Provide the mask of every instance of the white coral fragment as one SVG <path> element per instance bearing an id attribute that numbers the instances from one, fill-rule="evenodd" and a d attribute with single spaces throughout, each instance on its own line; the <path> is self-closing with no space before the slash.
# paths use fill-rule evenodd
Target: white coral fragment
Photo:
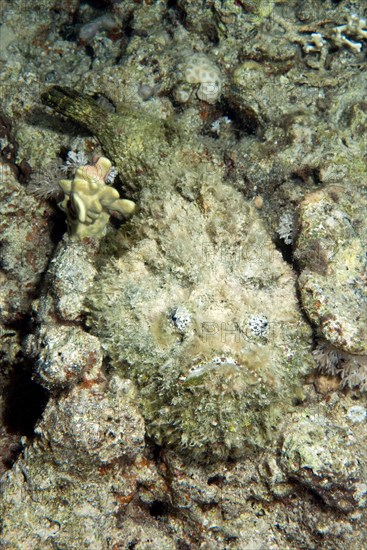
<path id="1" fill-rule="evenodd" d="M 74 170 L 80 167 L 88 164 L 88 159 L 86 155 L 83 151 L 75 151 L 72 150 L 68 151 L 67 156 L 65 163 L 61 168 L 63 172 L 67 173 L 70 169 L 74 169 Z"/>
<path id="2" fill-rule="evenodd" d="M 359 18 L 356 14 L 352 14 L 347 18 L 347 22 L 346 24 L 335 27 L 334 32 L 334 44 L 340 47 L 344 45 L 352 49 L 358 53 L 361 51 L 362 43 L 353 41 L 347 37 L 351 36 L 363 40 L 367 40 L 367 29 L 365 29 L 366 25 L 366 20 L 363 18 Z"/>
<path id="3" fill-rule="evenodd" d="M 322 35 L 319 33 L 312 33 L 310 38 L 307 43 L 303 46 L 305 53 L 316 52 L 320 52 L 323 48 L 326 43 L 327 43 L 324 39 Z"/>
<path id="4" fill-rule="evenodd" d="M 284 243 L 288 245 L 293 243 L 294 237 L 294 223 L 293 216 L 291 212 L 286 212 L 281 215 L 279 222 L 278 229 L 277 227 L 277 232 L 279 236 L 284 242 Z"/>

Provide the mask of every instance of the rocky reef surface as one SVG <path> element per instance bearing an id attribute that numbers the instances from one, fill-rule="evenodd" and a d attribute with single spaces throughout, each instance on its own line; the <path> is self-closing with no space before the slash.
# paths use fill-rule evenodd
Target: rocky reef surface
<path id="1" fill-rule="evenodd" d="M 366 108 L 363 72 L 366 63 L 367 29 L 365 8 L 360 2 L 195 2 L 41 1 L 35 6 L 19 0 L 0 3 L 0 61 L 2 74 L 0 124 L 1 285 L 0 426 L 0 541 L 2 548 L 271 549 L 359 549 L 365 546 L 367 528 L 366 287 Z"/>

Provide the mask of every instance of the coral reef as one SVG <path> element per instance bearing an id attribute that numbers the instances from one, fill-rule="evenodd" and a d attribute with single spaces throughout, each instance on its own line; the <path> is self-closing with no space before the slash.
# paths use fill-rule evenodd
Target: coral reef
<path id="1" fill-rule="evenodd" d="M 204 177 L 193 193 L 195 200 L 188 200 L 173 190 L 174 181 L 167 175 L 164 181 L 147 183 L 140 196 L 140 212 L 129 224 L 129 250 L 101 269 L 88 296 L 89 324 L 94 334 L 98 335 L 114 367 L 135 381 L 139 387 L 148 433 L 158 444 L 168 444 L 193 459 L 208 461 L 245 454 L 249 447 L 263 447 L 273 432 L 279 403 L 290 402 L 302 375 L 311 363 L 308 353 L 310 334 L 297 309 L 292 273 L 270 242 L 255 210 L 235 191 L 222 183 L 222 168 L 194 159 L 191 167 L 187 156 L 175 159 L 176 169 L 184 162 L 182 170 L 203 173 Z M 266 318 L 266 329 L 254 325 L 254 319 Z M 264 254 L 257 253 L 261 246 Z"/>
<path id="2" fill-rule="evenodd" d="M 205 460 L 240 456 L 251 446 L 263 446 L 272 432 L 279 400 L 290 399 L 300 378 L 308 370 L 307 349 L 310 335 L 297 310 L 292 275 L 267 237 L 254 210 L 242 200 L 240 195 L 221 182 L 222 170 L 214 166 L 194 192 L 197 200 L 189 202 L 172 189 L 170 178 L 147 181 L 140 195 L 140 214 L 129 226 L 131 251 L 102 269 L 88 300 L 90 327 L 101 340 L 116 368 L 135 380 L 139 387 L 148 432 L 157 443 L 172 445 L 194 459 Z M 69 91 L 58 88 L 47 93 L 43 99 L 65 114 L 78 117 L 90 127 L 95 125 L 91 99 L 70 97 Z M 98 107 L 100 140 L 109 135 L 103 146 L 111 153 L 119 153 L 114 159 L 117 166 L 123 162 L 125 149 L 121 149 L 116 124 L 125 128 L 125 111 L 103 121 Z M 177 326 L 177 308 L 189 309 L 192 325 L 179 340 L 169 319 Z M 204 174 L 210 165 L 199 160 L 191 168 L 187 159 L 175 156 L 176 171 L 184 160 L 186 174 L 193 170 Z M 269 332 L 248 330 L 253 318 L 261 313 L 268 319 Z M 140 141 L 139 132 L 145 129 L 135 127 L 135 141 Z M 260 242 L 266 254 L 258 256 Z M 164 289 L 158 302 L 156 298 L 159 289 Z M 166 163 L 172 165 L 168 149 Z M 191 144 L 200 152 L 200 144 Z M 183 237 L 190 226 L 188 238 Z M 146 218 L 152 219 L 146 228 Z"/>
<path id="3" fill-rule="evenodd" d="M 0 545 L 5 548 L 180 548 L 360 550 L 365 547 L 367 526 L 366 479 L 366 373 L 365 330 L 365 226 L 367 121 L 363 65 L 366 46 L 366 8 L 359 2 L 250 1 L 173 2 L 137 0 L 93 2 L 42 0 L 35 6 L 22 0 L 1 3 L 0 62 L 1 67 L 0 160 L 2 222 L 0 398 Z M 101 158 L 110 158 L 117 168 L 99 179 L 99 185 L 108 187 L 117 171 L 116 193 L 137 203 L 137 211 L 130 219 L 112 218 L 96 236 L 79 239 L 67 234 L 63 215 L 48 198 L 58 198 L 61 161 L 65 179 L 75 183 L 74 171 Z M 64 202 L 71 230 L 86 223 L 74 220 L 73 191 L 68 183 Z"/>
<path id="4" fill-rule="evenodd" d="M 0 163 L 0 209 L 1 213 L 0 230 L 0 246 L 1 250 L 0 271 L 0 340 L 1 344 L 0 359 L 0 475 L 11 465 L 19 453 L 21 433 L 17 419 L 17 400 L 12 401 L 10 394 L 17 381 L 16 393 L 20 391 L 24 368 L 22 356 L 22 338 L 29 322 L 29 310 L 41 284 L 43 274 L 48 264 L 55 246 L 51 232 L 55 224 L 49 220 L 53 210 L 50 206 L 39 201 L 26 193 L 24 186 L 17 181 L 10 164 Z M 22 407 L 25 416 L 29 415 L 27 409 L 30 400 L 27 395 L 23 397 Z M 26 375 L 30 376 L 29 367 Z"/>

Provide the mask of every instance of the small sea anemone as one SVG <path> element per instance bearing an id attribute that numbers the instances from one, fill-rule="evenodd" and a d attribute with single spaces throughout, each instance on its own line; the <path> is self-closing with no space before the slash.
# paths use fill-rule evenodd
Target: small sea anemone
<path id="1" fill-rule="evenodd" d="M 55 199 L 57 201 L 61 200 L 63 196 L 63 192 L 59 184 L 59 182 L 63 175 L 62 163 L 58 160 L 51 163 L 32 173 L 30 182 L 27 188 L 27 192 L 32 195 L 41 200 Z"/>
<path id="2" fill-rule="evenodd" d="M 367 392 L 367 356 L 363 355 L 356 355 L 350 354 L 336 348 L 327 342 L 321 341 L 313 352 L 314 359 L 318 365 L 320 371 L 325 374 L 331 376 L 340 376 L 342 388 L 347 387 L 352 389 L 358 387 L 364 392 Z"/>

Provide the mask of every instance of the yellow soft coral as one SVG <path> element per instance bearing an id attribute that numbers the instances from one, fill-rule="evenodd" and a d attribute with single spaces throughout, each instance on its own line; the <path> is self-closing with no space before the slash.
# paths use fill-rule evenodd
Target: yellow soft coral
<path id="1" fill-rule="evenodd" d="M 106 184 L 106 180 L 111 168 L 111 163 L 106 157 L 100 157 L 94 164 L 81 167 L 77 169 L 73 180 L 61 180 L 59 183 L 65 195 L 63 201 L 59 204 L 60 208 L 66 212 L 69 232 L 72 236 L 76 236 L 81 239 L 85 237 L 100 237 L 104 235 L 106 227 L 112 212 L 117 211 L 124 215 L 133 213 L 135 205 L 132 201 L 125 199 L 120 199 L 118 191 L 114 188 Z"/>

